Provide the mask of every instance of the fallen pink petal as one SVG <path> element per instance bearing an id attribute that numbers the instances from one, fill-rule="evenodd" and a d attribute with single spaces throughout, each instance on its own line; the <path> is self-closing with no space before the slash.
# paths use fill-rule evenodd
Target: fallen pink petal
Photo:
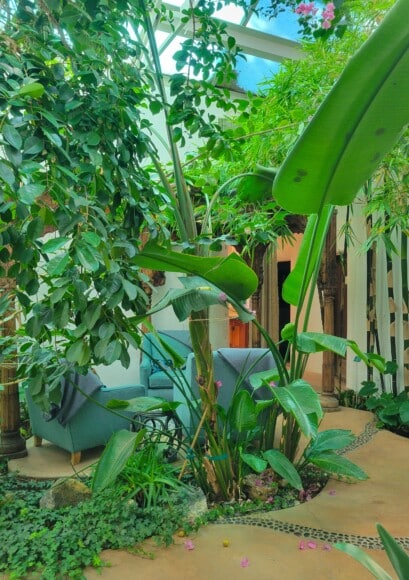
<path id="1" fill-rule="evenodd" d="M 334 490 L 329 490 L 328 494 L 332 496 L 336 495 L 336 491 Z"/>
<path id="2" fill-rule="evenodd" d="M 326 551 L 330 551 L 332 549 L 331 545 L 327 544 L 324 544 L 322 547 L 323 550 Z"/>
<path id="3" fill-rule="evenodd" d="M 184 543 L 185 548 L 190 551 L 191 550 L 195 549 L 195 546 L 192 540 L 186 540 Z"/>
<path id="4" fill-rule="evenodd" d="M 247 558 L 242 558 L 240 565 L 242 567 L 248 567 L 249 565 L 249 559 Z"/>
<path id="5" fill-rule="evenodd" d="M 301 541 L 299 544 L 299 550 L 305 550 L 306 548 L 305 542 Z"/>
<path id="6" fill-rule="evenodd" d="M 308 548 L 311 549 L 315 549 L 317 548 L 317 544 L 315 542 L 311 541 L 310 540 L 307 544 Z"/>

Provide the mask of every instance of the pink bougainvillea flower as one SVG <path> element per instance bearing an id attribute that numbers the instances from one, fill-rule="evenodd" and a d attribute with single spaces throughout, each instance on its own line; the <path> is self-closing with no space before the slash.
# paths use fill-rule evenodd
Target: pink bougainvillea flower
<path id="1" fill-rule="evenodd" d="M 270 381 L 269 384 L 269 386 L 273 388 L 277 387 L 277 383 L 274 381 Z"/>
<path id="2" fill-rule="evenodd" d="M 307 544 L 308 548 L 311 549 L 315 549 L 317 548 L 317 544 L 315 542 L 311 541 L 310 540 Z"/>
<path id="3" fill-rule="evenodd" d="M 336 495 L 336 491 L 334 490 L 330 490 L 329 489 L 328 494 L 332 496 Z"/>
<path id="4" fill-rule="evenodd" d="M 309 2 L 311 3 L 300 3 L 295 10 L 295 13 L 303 16 L 307 16 L 314 15 L 316 14 L 318 10 L 314 2 Z"/>
<path id="5" fill-rule="evenodd" d="M 186 540 L 184 543 L 185 548 L 190 551 L 195 549 L 195 546 L 192 540 L 188 539 L 190 540 Z"/>
<path id="6" fill-rule="evenodd" d="M 330 551 L 332 549 L 331 546 L 332 545 L 326 544 L 325 543 L 322 547 L 323 550 L 326 551 Z"/>
<path id="7" fill-rule="evenodd" d="M 216 388 L 219 389 L 222 387 L 222 381 L 218 380 L 216 382 L 215 380 L 215 384 L 214 382 Z"/>
<path id="8" fill-rule="evenodd" d="M 306 545 L 304 541 L 300 541 L 299 544 L 299 550 L 304 550 L 306 549 Z"/>
<path id="9" fill-rule="evenodd" d="M 328 20 L 324 20 L 321 25 L 322 28 L 327 30 L 328 29 L 331 27 L 331 22 Z"/>
<path id="10" fill-rule="evenodd" d="M 246 557 L 245 557 L 241 559 L 240 566 L 244 568 L 249 566 L 249 559 Z"/>
<path id="11" fill-rule="evenodd" d="M 272 496 L 268 496 L 266 500 L 266 503 L 270 504 L 274 503 L 274 497 Z"/>

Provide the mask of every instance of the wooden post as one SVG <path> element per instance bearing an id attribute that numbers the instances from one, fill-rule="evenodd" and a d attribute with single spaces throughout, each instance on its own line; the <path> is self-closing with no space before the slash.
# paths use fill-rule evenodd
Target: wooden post
<path id="1" fill-rule="evenodd" d="M 336 213 L 334 213 L 328 232 L 326 242 L 321 271 L 322 308 L 323 316 L 323 331 L 324 333 L 333 335 L 335 327 L 334 323 L 335 317 L 336 275 Z M 322 378 L 322 386 L 321 401 L 323 409 L 327 411 L 333 411 L 339 409 L 339 401 L 334 395 L 336 369 L 335 368 L 335 353 L 323 351 Z"/>
<path id="2" fill-rule="evenodd" d="M 0 458 L 8 458 L 12 459 L 26 456 L 27 452 L 25 439 L 20 435 L 20 412 L 18 383 L 16 377 L 16 361 L 11 360 L 0 365 Z M 12 315 L 0 324 L 0 331 L 3 336 L 14 336 L 16 331 L 16 320 L 12 313 L 8 313 Z M 12 285 L 8 279 L 3 279 L 1 281 L 1 290 L 8 291 Z"/>

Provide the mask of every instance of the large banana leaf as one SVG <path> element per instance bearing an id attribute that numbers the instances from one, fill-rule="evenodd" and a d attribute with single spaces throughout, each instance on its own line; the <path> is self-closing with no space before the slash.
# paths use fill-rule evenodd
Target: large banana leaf
<path id="1" fill-rule="evenodd" d="M 308 457 L 308 461 L 318 467 L 322 470 L 338 476 L 360 480 L 364 480 L 368 479 L 368 475 L 363 470 L 348 459 L 331 451 L 322 451 L 324 452 L 317 453 Z"/>
<path id="2" fill-rule="evenodd" d="M 271 390 L 272 394 L 278 401 L 284 410 L 292 415 L 295 419 L 301 431 L 307 438 L 316 437 L 318 429 L 318 424 L 323 415 L 323 413 L 318 395 L 310 385 L 304 381 L 300 379 L 285 387 L 278 387 Z"/>
<path id="3" fill-rule="evenodd" d="M 398 0 L 377 29 L 348 63 L 343 73 L 292 150 L 279 170 L 273 184 L 273 196 L 284 209 L 299 214 L 319 213 L 325 204 L 344 205 L 351 203 L 364 182 L 370 177 L 384 156 L 396 142 L 403 128 L 409 121 L 409 0 Z"/>
<path id="4" fill-rule="evenodd" d="M 231 254 L 227 257 L 202 257 L 176 252 L 160 246 L 154 242 L 149 242 L 133 260 L 139 267 L 172 272 L 178 272 L 197 275 L 211 283 L 238 302 L 246 300 L 257 289 L 258 281 L 256 275 L 237 254 Z"/>
<path id="5" fill-rule="evenodd" d="M 320 215 L 314 214 L 310 216 L 307 223 L 297 258 L 297 261 L 295 266 L 287 277 L 283 285 L 282 296 L 287 303 L 297 306 L 302 304 L 309 287 L 312 278 L 316 270 L 320 263 L 327 233 L 334 209 L 332 205 L 328 205 L 322 209 Z"/>
<path id="6" fill-rule="evenodd" d="M 122 471 L 131 455 L 135 452 L 137 445 L 140 444 L 147 431 L 143 429 L 138 432 L 132 432 L 125 430 L 121 430 L 114 433 L 109 440 L 99 461 L 92 480 L 92 487 L 93 491 L 101 491 L 113 483 L 117 477 Z"/>
<path id="7" fill-rule="evenodd" d="M 275 449 L 271 449 L 264 452 L 263 456 L 268 462 L 271 468 L 284 479 L 288 481 L 290 485 L 296 489 L 301 491 L 303 489 L 303 485 L 299 474 L 294 466 L 284 454 L 279 451 Z"/>

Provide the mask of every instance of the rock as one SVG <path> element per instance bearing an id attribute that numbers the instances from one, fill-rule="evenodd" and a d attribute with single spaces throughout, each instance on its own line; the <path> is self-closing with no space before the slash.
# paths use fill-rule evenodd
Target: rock
<path id="1" fill-rule="evenodd" d="M 186 501 L 187 509 L 186 519 L 190 521 L 194 521 L 198 518 L 207 513 L 208 509 L 207 500 L 205 495 L 200 488 L 192 488 L 185 493 L 184 500 Z"/>
<path id="2" fill-rule="evenodd" d="M 254 500 L 259 500 L 264 502 L 268 501 L 276 495 L 278 486 L 275 473 L 269 468 L 260 474 L 248 474 L 243 480 L 243 489 L 249 499 Z"/>
<path id="3" fill-rule="evenodd" d="M 40 501 L 40 507 L 52 509 L 56 509 L 69 506 L 74 506 L 91 498 L 91 490 L 82 482 L 76 479 L 69 478 L 69 479 L 58 479 L 47 492 L 43 496 Z"/>

